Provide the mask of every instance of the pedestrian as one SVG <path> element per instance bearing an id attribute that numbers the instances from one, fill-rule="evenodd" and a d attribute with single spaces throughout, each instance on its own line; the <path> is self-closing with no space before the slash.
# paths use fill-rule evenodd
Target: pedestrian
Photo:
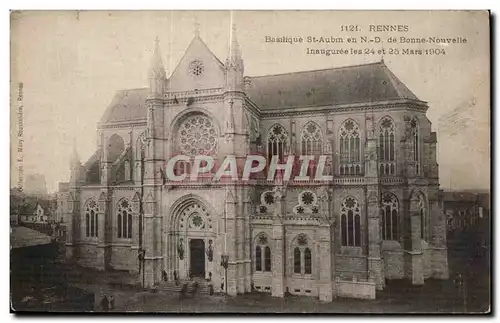
<path id="1" fill-rule="evenodd" d="M 114 296 L 111 295 L 109 301 L 110 308 L 112 311 L 115 307 L 115 300 Z"/>
<path id="2" fill-rule="evenodd" d="M 101 301 L 101 307 L 102 311 L 108 311 L 109 309 L 109 303 L 108 298 L 104 295 Z"/>

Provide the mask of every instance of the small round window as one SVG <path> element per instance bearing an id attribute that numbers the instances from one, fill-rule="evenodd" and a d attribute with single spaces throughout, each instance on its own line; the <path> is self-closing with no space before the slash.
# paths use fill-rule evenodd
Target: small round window
<path id="1" fill-rule="evenodd" d="M 200 61 L 196 60 L 192 62 L 191 62 L 189 66 L 189 71 L 190 75 L 197 77 L 201 76 L 203 74 L 204 68 L 203 63 Z"/>

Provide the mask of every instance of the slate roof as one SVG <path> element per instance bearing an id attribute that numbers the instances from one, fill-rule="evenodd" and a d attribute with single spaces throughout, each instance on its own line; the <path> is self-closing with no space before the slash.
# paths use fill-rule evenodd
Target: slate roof
<path id="1" fill-rule="evenodd" d="M 466 192 L 442 192 L 442 197 L 443 201 L 448 202 L 455 202 L 453 201 L 462 202 L 476 202 L 478 198 L 478 195 L 474 193 Z"/>
<path id="2" fill-rule="evenodd" d="M 251 85 L 247 93 L 250 99 L 262 110 L 277 108 L 292 107 L 323 106 L 383 101 L 404 99 L 419 100 L 387 67 L 383 62 L 368 64 L 320 70 L 254 77 L 251 78 Z"/>
<path id="3" fill-rule="evenodd" d="M 100 122 L 104 123 L 115 122 L 137 121 L 145 119 L 147 109 L 146 104 L 146 100 L 148 93 L 148 88 L 141 88 L 137 89 L 121 90 L 116 93 L 101 119 Z"/>
<path id="4" fill-rule="evenodd" d="M 359 103 L 366 103 L 404 99 L 419 100 L 389 69 L 383 61 L 368 64 L 327 69 L 281 74 L 251 77 L 251 84 L 246 94 L 261 110 L 267 110 L 281 108 L 318 106 L 326 106 Z M 146 116 L 146 100 L 148 93 L 148 88 L 140 88 L 138 89 L 122 90 L 117 92 L 100 121 L 103 123 L 145 120 Z"/>

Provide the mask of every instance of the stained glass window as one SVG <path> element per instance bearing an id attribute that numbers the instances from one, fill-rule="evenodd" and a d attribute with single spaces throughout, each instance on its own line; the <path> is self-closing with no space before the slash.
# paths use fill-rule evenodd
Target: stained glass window
<path id="1" fill-rule="evenodd" d="M 271 250 L 268 244 L 268 237 L 264 234 L 260 234 L 256 241 L 257 245 L 255 251 L 256 271 L 260 271 L 271 272 Z M 262 255 L 263 252 L 263 257 Z"/>
<path id="2" fill-rule="evenodd" d="M 348 197 L 342 202 L 341 207 L 341 238 L 342 246 L 361 246 L 360 219 L 360 206 L 357 200 L 351 197 Z"/>
<path id="3" fill-rule="evenodd" d="M 276 125 L 272 126 L 268 133 L 268 162 L 270 162 L 273 156 L 278 156 L 278 161 L 283 162 L 286 153 L 288 148 L 288 133 L 283 126 L 278 124 L 274 124 Z"/>
<path id="4" fill-rule="evenodd" d="M 320 127 L 316 123 L 312 122 L 308 122 L 303 128 L 301 133 L 302 151 L 302 155 L 317 155 L 322 153 L 322 136 Z"/>
<path id="5" fill-rule="evenodd" d="M 381 120 L 379 127 L 379 152 L 378 156 L 379 160 L 379 171 L 380 175 L 395 175 L 395 130 L 394 123 L 390 117 L 386 117 Z"/>
<path id="6" fill-rule="evenodd" d="M 382 240 L 399 240 L 399 225 L 398 214 L 399 206 L 398 201 L 395 195 L 391 193 L 387 193 L 382 196 L 381 210 L 382 226 Z"/>
<path id="7" fill-rule="evenodd" d="M 188 156 L 205 155 L 214 155 L 217 150 L 217 138 L 218 136 L 216 128 L 212 121 L 205 115 L 198 114 L 196 115 L 192 115 L 186 118 L 180 125 L 178 132 L 178 142 L 181 153 Z"/>
<path id="8" fill-rule="evenodd" d="M 132 238 L 132 214 L 131 205 L 128 200 L 123 199 L 118 203 L 117 212 L 118 236 L 118 238 Z"/>
<path id="9" fill-rule="evenodd" d="M 85 228 L 86 236 L 89 237 L 97 237 L 98 235 L 98 216 L 99 208 L 97 204 L 94 199 L 89 199 L 86 203 L 84 208 L 85 212 L 85 217 L 86 221 L 85 224 Z"/>
<path id="10" fill-rule="evenodd" d="M 360 147 L 360 137 L 359 128 L 356 122 L 351 119 L 347 119 L 342 125 L 340 129 L 340 142 L 339 146 L 340 152 L 340 175 L 361 175 Z"/>

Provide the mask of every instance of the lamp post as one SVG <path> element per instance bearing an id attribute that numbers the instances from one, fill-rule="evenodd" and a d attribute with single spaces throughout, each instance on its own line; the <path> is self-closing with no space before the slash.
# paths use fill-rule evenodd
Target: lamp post
<path id="1" fill-rule="evenodd" d="M 225 254 L 221 255 L 221 265 L 224 269 L 224 287 L 225 293 L 227 296 L 227 272 L 229 255 Z"/>
<path id="2" fill-rule="evenodd" d="M 144 289 L 145 283 L 145 253 L 146 253 L 145 249 L 139 248 L 138 252 L 139 270 L 140 268 L 139 274 L 141 274 L 141 269 L 142 271 L 142 286 Z"/>

